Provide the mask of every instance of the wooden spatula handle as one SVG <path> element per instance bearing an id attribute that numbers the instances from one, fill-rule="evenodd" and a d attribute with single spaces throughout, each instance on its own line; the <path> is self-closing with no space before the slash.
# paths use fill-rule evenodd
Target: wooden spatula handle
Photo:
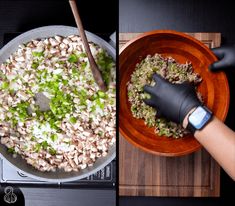
<path id="1" fill-rule="evenodd" d="M 107 91 L 107 88 L 102 78 L 102 76 L 100 70 L 99 71 L 98 66 L 95 61 L 92 55 L 87 39 L 82 23 L 77 7 L 76 2 L 75 0 L 69 0 L 70 5 L 76 22 L 78 28 L 79 28 L 81 39 L 82 37 L 83 44 L 88 57 L 89 61 L 93 76 L 97 84 L 102 91 Z"/>

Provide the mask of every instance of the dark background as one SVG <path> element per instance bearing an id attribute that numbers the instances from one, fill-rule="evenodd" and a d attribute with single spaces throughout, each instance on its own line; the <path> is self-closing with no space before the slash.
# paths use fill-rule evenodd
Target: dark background
<path id="1" fill-rule="evenodd" d="M 142 32 L 155 29 L 170 29 L 187 32 L 222 32 L 222 44 L 235 44 L 235 6 L 228 1 L 218 0 L 119 0 L 119 14 L 120 32 Z M 4 34 L 8 33 L 23 32 L 37 27 L 49 25 L 65 25 L 76 26 L 67 1 L 65 0 L 0 0 L 0 48 L 2 47 Z M 22 189 L 27 205 L 68 205 L 102 205 L 110 206 L 114 204 L 115 192 L 66 189 L 47 189 L 26 188 Z M 117 29 L 117 0 L 80 0 L 77 1 L 85 29 L 89 31 L 97 34 L 108 40 L 109 35 Z M 234 182 L 226 175 L 224 171 L 221 171 L 221 198 L 146 198 L 141 197 L 135 198 L 121 198 L 120 205 L 150 205 L 159 205 L 163 206 L 174 205 L 192 205 L 225 205 L 229 198 L 233 199 L 226 205 L 235 205 L 233 196 L 235 192 Z M 231 96 L 230 110 L 226 122 L 235 131 L 235 111 L 233 107 L 235 104 L 235 87 L 234 85 L 235 73 L 231 71 L 227 73 L 229 80 Z"/>
<path id="2" fill-rule="evenodd" d="M 23 32 L 35 28 L 42 26 L 53 25 L 61 25 L 76 26 L 68 1 L 69 0 L 0 0 L 0 47 L 2 46 L 3 38 L 4 33 L 15 32 Z M 92 0 L 77 0 L 77 4 L 83 24 L 84 29 L 96 34 L 101 35 L 105 34 L 108 36 L 114 32 L 117 28 L 118 12 L 117 8 L 118 6 L 117 0 L 102 0 L 98 1 Z"/>
<path id="3" fill-rule="evenodd" d="M 63 25 L 76 26 L 69 4 L 67 0 L 0 0 L 0 49 L 3 45 L 3 40 L 5 35 L 5 39 L 37 27 L 49 25 Z M 43 205 L 48 206 L 63 206 L 68 205 L 73 206 L 105 206 L 103 205 L 111 206 L 115 205 L 116 196 L 115 190 L 104 190 L 70 189 L 37 188 L 36 187 L 28 188 L 19 187 L 24 196 L 25 201 L 25 205 L 30 205 L 39 206 Z M 102 0 L 98 1 L 92 0 L 78 0 L 77 3 L 83 23 L 84 28 L 89 31 L 98 35 L 107 40 L 109 39 L 109 35 L 113 33 L 117 28 L 118 12 L 117 8 L 118 4 L 116 0 L 108 1 L 110 0 Z M 16 205 L 23 205 L 24 200 L 22 195 L 17 195 L 20 202 L 17 202 Z M 0 198 L 4 197 L 3 196 L 4 187 L 0 186 Z M 2 206 L 4 200 L 0 199 L 0 205 Z"/>
<path id="4" fill-rule="evenodd" d="M 143 32 L 151 30 L 166 29 L 175 30 L 185 32 L 218 32 L 222 33 L 222 45 L 227 45 L 235 44 L 235 6 L 233 1 L 219 0 L 119 0 L 119 32 Z M 141 197 L 124 197 L 120 198 L 120 206 L 134 205 L 137 206 L 141 205 L 168 206 L 172 205 L 176 206 L 178 205 L 182 206 L 187 205 L 195 206 L 224 205 L 235 205 L 235 201 L 234 197 L 235 193 L 235 182 L 221 169 L 221 198 L 173 198 Z M 233 71 L 226 72 L 229 82 L 231 99 L 229 112 L 226 120 L 226 124 L 235 131 L 235 111 L 234 107 L 235 103 L 235 67 Z"/>

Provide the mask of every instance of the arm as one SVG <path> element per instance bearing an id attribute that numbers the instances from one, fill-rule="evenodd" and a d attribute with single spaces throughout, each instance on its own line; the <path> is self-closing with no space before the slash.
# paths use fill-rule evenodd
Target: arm
<path id="1" fill-rule="evenodd" d="M 212 120 L 200 131 L 196 131 L 194 135 L 195 137 L 212 156 L 221 166 L 231 177 L 235 182 L 235 133 L 222 122 L 217 118 L 214 116 Z M 187 126 L 188 122 L 188 115 L 187 115 L 184 120 L 183 124 L 184 128 Z"/>
<path id="2" fill-rule="evenodd" d="M 186 128 L 188 124 L 188 117 L 194 109 L 201 105 L 201 103 L 198 99 L 194 87 L 187 83 L 177 84 L 173 84 L 162 78 L 160 75 L 154 74 L 153 77 L 156 83 L 153 87 L 145 85 L 144 89 L 146 93 L 147 92 L 151 95 L 151 99 L 145 99 L 144 102 L 150 106 L 156 108 L 159 114 L 160 114 L 169 120 L 182 124 Z M 235 133 L 230 129 L 223 123 L 214 116 L 211 121 L 206 124 L 202 129 L 195 132 L 195 137 L 207 150 L 214 158 L 235 181 Z"/>

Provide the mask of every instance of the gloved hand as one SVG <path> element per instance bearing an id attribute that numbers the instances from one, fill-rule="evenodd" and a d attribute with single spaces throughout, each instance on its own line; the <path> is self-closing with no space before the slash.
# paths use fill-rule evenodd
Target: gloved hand
<path id="1" fill-rule="evenodd" d="M 212 52 L 216 55 L 219 60 L 219 61 L 216 62 L 210 65 L 209 68 L 212 71 L 222 70 L 228 68 L 235 67 L 235 46 L 224 46 L 226 47 L 221 47 L 213 49 L 212 48 Z"/>
<path id="2" fill-rule="evenodd" d="M 164 117 L 169 120 L 182 124 L 185 117 L 189 112 L 192 108 L 202 105 L 198 98 L 194 87 L 187 82 L 180 84 L 173 84 L 164 79 L 158 74 L 154 74 L 153 77 L 156 83 L 153 87 L 145 85 L 143 90 L 151 95 L 151 99 L 145 99 L 144 102 L 148 105 L 154 107 L 157 111 L 157 117 Z"/>

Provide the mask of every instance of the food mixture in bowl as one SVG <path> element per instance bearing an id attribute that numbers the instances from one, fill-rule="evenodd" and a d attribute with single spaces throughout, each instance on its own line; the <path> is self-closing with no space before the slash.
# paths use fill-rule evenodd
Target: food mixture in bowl
<path id="1" fill-rule="evenodd" d="M 152 55 L 154 56 L 149 55 L 138 64 L 137 64 L 135 69 L 127 86 L 128 94 L 128 100 L 131 105 L 131 111 L 133 116 L 138 119 L 143 119 L 146 125 L 150 127 L 155 127 L 155 132 L 160 136 L 164 135 L 168 137 L 172 136 L 175 138 L 181 137 L 189 132 L 181 126 L 173 122 L 170 122 L 163 118 L 156 118 L 157 111 L 153 108 L 149 106 L 144 103 L 143 99 L 149 98 L 149 94 L 145 93 L 143 90 L 144 85 L 154 85 L 155 83 L 151 76 L 155 73 L 158 73 L 164 78 L 173 83 L 178 84 L 188 80 L 191 83 L 196 87 L 202 80 L 198 74 L 193 72 L 193 68 L 191 63 L 186 62 L 185 64 L 181 64 L 175 61 L 172 57 L 168 57 L 164 58 L 159 54 Z M 202 100 L 200 93 L 198 93 L 199 100 Z"/>
<path id="2" fill-rule="evenodd" d="M 54 171 L 57 169 L 63 169 L 66 171 L 77 171 L 93 165 L 97 158 L 107 155 L 109 147 L 115 143 L 116 139 L 116 105 L 115 64 L 112 58 L 101 48 L 97 45 L 91 42 L 89 43 L 92 53 L 96 60 L 100 68 L 104 80 L 108 86 L 108 91 L 104 93 L 100 90 L 93 78 L 89 65 L 88 59 L 84 51 L 80 36 L 72 35 L 67 37 L 56 36 L 39 40 L 33 40 L 20 46 L 4 63 L 0 65 L 0 133 L 1 143 L 5 145 L 13 156 L 19 154 L 31 165 L 41 171 Z"/>

